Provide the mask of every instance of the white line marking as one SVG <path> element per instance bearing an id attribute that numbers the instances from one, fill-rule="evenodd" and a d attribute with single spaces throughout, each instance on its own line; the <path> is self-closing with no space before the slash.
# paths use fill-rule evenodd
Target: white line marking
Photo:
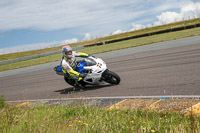
<path id="1" fill-rule="evenodd" d="M 200 96 L 200 95 L 165 95 L 163 96 L 124 96 L 108 97 L 90 97 L 74 98 L 67 98 L 51 99 L 43 99 L 27 100 L 23 100 L 9 101 L 6 102 L 27 102 L 31 101 L 32 102 L 47 101 L 56 101 L 71 100 L 86 100 L 101 99 L 144 99 L 157 98 L 161 99 L 162 98 L 198 98 L 199 100 Z"/>

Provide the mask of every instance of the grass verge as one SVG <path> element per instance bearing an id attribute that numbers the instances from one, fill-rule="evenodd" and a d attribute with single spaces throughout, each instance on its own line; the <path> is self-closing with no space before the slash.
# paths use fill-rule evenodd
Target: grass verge
<path id="1" fill-rule="evenodd" d="M 0 109 L 4 108 L 5 106 L 5 97 L 1 96 L 0 97 Z"/>
<path id="2" fill-rule="evenodd" d="M 110 41 L 112 40 L 124 38 L 132 36 L 139 35 L 147 33 L 150 33 L 163 30 L 174 28 L 191 25 L 199 24 L 200 22 L 200 18 L 195 19 L 189 20 L 177 22 L 176 23 L 172 23 L 164 25 L 147 28 L 139 30 L 129 32 L 113 35 L 108 36 L 94 39 L 80 42 L 76 43 L 70 44 L 73 48 L 74 47 L 82 45 L 87 45 L 101 42 Z M 37 54 L 45 53 L 53 51 L 59 50 L 63 47 L 61 46 L 57 47 L 55 47 L 38 50 L 29 51 L 14 53 L 2 55 L 0 55 L 0 61 L 13 59 L 22 57 L 29 56 Z"/>
<path id="3" fill-rule="evenodd" d="M 91 47 L 85 48 L 81 50 L 80 51 L 91 54 L 93 54 L 105 52 L 122 49 L 138 46 L 165 41 L 178 39 L 191 36 L 200 35 L 200 28 L 194 28 L 196 29 L 191 29 L 182 31 L 178 31 L 176 32 L 163 34 L 146 37 L 135 39 L 124 41 L 114 43 L 98 46 Z M 59 61 L 60 60 L 62 55 L 61 54 L 57 54 L 55 55 L 54 55 L 38 58 L 28 60 L 19 62 L 2 65 L 0 67 L 0 71 L 3 71 L 15 69 L 25 67 L 31 66 L 39 64 L 42 64 L 55 61 Z"/>
<path id="4" fill-rule="evenodd" d="M 0 109 L 0 132 L 12 133 L 31 132 L 46 132 L 51 133 L 57 132 L 62 133 L 68 132 L 73 133 L 77 132 L 86 133 L 91 133 L 96 132 L 103 133 L 108 132 L 125 133 L 140 132 L 138 133 L 164 132 L 168 132 L 195 133 L 200 132 L 200 117 L 194 115 L 190 116 L 186 116 L 183 114 L 176 112 L 159 112 L 139 109 L 135 110 L 119 110 L 115 109 L 111 110 L 108 110 L 104 108 L 93 107 L 81 106 L 49 106 L 27 107 L 16 107 L 7 105 L 2 109 Z"/>

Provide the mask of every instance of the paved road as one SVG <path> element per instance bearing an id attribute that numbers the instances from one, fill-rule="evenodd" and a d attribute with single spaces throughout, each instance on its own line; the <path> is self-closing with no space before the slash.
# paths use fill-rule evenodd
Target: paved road
<path id="1" fill-rule="evenodd" d="M 73 91 L 71 86 L 65 83 L 62 76 L 56 75 L 53 70 L 53 68 L 49 68 L 45 70 L 32 71 L 19 74 L 11 75 L 4 76 L 0 77 L 0 82 L 1 86 L 0 91 L 0 95 L 6 96 L 7 100 L 15 100 L 38 99 L 61 98 L 68 98 L 91 97 L 101 97 L 124 96 L 136 96 L 169 95 L 200 95 L 200 44 L 196 44 L 173 47 L 165 49 L 164 48 L 151 50 L 145 50 L 141 53 L 122 54 L 124 56 L 105 58 L 105 62 L 106 62 L 109 69 L 119 74 L 122 80 L 120 84 L 121 85 L 113 86 L 108 85 L 91 87 L 82 92 L 78 91 Z M 140 49 L 143 48 L 145 49 L 145 47 L 140 47 Z"/>

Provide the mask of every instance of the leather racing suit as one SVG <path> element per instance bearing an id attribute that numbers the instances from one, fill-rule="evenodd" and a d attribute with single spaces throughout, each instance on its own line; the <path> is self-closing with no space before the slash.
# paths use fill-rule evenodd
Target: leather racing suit
<path id="1" fill-rule="evenodd" d="M 64 56 L 63 55 L 61 63 L 62 69 L 63 71 L 65 76 L 70 76 L 70 78 L 77 79 L 79 81 L 83 79 L 84 78 L 80 77 L 80 73 L 76 71 L 77 64 L 76 59 L 76 57 L 82 57 L 87 58 L 89 55 L 88 54 L 74 51 L 72 51 L 72 58 L 67 58 Z"/>

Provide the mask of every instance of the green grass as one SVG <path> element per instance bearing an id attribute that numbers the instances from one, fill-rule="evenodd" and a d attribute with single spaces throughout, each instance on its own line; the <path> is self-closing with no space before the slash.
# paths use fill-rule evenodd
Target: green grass
<path id="1" fill-rule="evenodd" d="M 104 108 L 81 106 L 48 106 L 26 107 L 16 107 L 7 105 L 2 109 L 0 109 L 0 132 L 11 133 L 36 133 L 41 132 L 56 133 L 95 133 L 93 132 L 102 133 L 134 133 L 132 132 L 145 133 L 157 132 L 163 133 L 167 132 L 188 133 L 200 133 L 200 117 L 193 115 L 189 116 L 176 112 L 159 112 L 139 109 L 135 110 L 115 110 L 117 109 L 109 110 Z"/>
<path id="2" fill-rule="evenodd" d="M 108 44 L 100 46 L 98 46 L 90 47 L 79 50 L 79 51 L 91 54 L 93 54 L 105 52 L 122 49 L 138 46 L 145 45 L 153 43 L 165 41 L 169 40 L 173 40 L 177 39 L 191 36 L 200 35 L 200 28 L 194 28 L 196 29 L 191 29 L 182 31 L 178 31 L 176 32 L 163 34 L 146 37 L 135 39 Z M 0 71 L 10 70 L 19 68 L 31 66 L 39 64 L 42 64 L 50 62 L 57 61 L 61 60 L 61 54 L 57 54 L 55 55 L 54 55 L 38 58 L 28 60 L 19 62 L 2 65 L 0 67 Z"/>
<path id="3" fill-rule="evenodd" d="M 0 109 L 4 108 L 5 106 L 5 97 L 1 96 L 0 97 Z"/>
<path id="4" fill-rule="evenodd" d="M 198 19 L 195 19 L 184 21 L 174 23 L 158 26 L 153 27 L 140 30 L 128 32 L 120 34 L 108 36 L 94 39 L 86 41 L 78 42 L 79 43 L 69 44 L 73 47 L 79 46 L 82 45 L 87 45 L 102 42 L 118 39 L 132 36 L 136 35 L 140 35 L 141 34 L 154 32 L 163 30 L 173 28 L 184 26 L 196 24 L 199 24 L 200 22 L 200 18 L 196 18 Z M 57 47 L 56 47 L 44 49 L 38 50 L 30 51 L 15 53 L 10 54 L 0 55 L 0 61 L 13 59 L 23 57 L 37 54 L 50 52 L 53 51 L 59 50 L 63 47 L 61 46 Z"/>

